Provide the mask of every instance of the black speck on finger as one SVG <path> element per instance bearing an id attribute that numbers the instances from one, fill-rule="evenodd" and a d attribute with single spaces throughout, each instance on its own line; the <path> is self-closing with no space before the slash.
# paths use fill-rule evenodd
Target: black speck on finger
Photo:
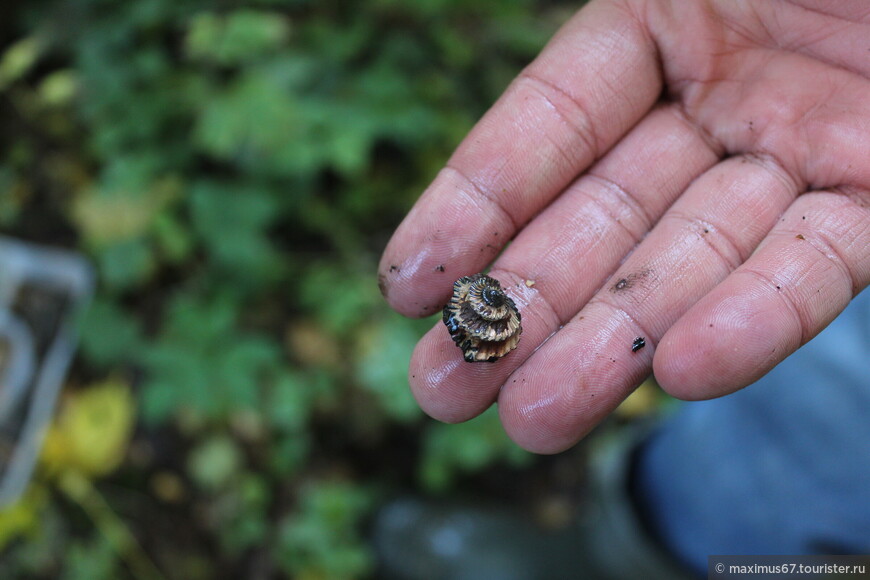
<path id="1" fill-rule="evenodd" d="M 645 347 L 646 343 L 644 337 L 638 337 L 634 339 L 631 348 L 632 352 L 636 352 L 641 349 Z"/>

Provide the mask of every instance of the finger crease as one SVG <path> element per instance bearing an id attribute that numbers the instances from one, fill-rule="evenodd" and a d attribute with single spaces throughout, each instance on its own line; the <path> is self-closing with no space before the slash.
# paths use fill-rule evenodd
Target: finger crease
<path id="1" fill-rule="evenodd" d="M 769 287 L 772 293 L 778 296 L 791 314 L 800 331 L 800 340 L 799 344 L 803 345 L 808 340 L 810 324 L 801 313 L 797 300 L 788 287 L 778 283 L 767 275 L 750 267 L 746 267 L 738 272 L 750 275 L 763 284 Z"/>
<path id="2" fill-rule="evenodd" d="M 519 80 L 528 84 L 549 106 L 562 120 L 573 128 L 575 133 L 587 148 L 592 155 L 591 159 L 598 159 L 600 151 L 600 142 L 590 115 L 587 106 L 559 86 L 526 70 L 520 74 Z M 564 110 L 565 106 L 557 104 L 555 94 L 572 104 L 572 110 L 570 114 Z M 567 156 L 566 152 L 562 153 Z"/>
<path id="3" fill-rule="evenodd" d="M 599 295 L 595 300 L 609 307 L 618 315 L 626 319 L 636 327 L 636 335 L 643 338 L 647 346 L 651 346 L 655 349 L 659 337 L 650 332 L 650 330 L 646 328 L 627 310 Z"/>
<path id="4" fill-rule="evenodd" d="M 786 166 L 777 156 L 770 152 L 766 151 L 758 151 L 748 152 L 740 154 L 741 158 L 762 168 L 783 185 L 786 191 L 792 192 L 792 197 L 794 197 L 800 192 L 806 190 L 807 184 L 798 178 L 794 173 L 789 171 Z"/>
<path id="5" fill-rule="evenodd" d="M 740 247 L 730 235 L 726 233 L 727 228 L 719 227 L 711 222 L 695 216 L 689 216 L 673 210 L 668 214 L 668 218 L 674 218 L 686 223 L 689 227 L 713 252 L 725 265 L 729 272 L 734 271 L 748 256 L 748 251 L 742 251 Z M 713 242 L 714 237 L 718 242 Z"/>
<path id="6" fill-rule="evenodd" d="M 823 231 L 817 230 L 812 233 L 802 234 L 811 247 L 835 267 L 849 284 L 853 298 L 858 292 L 861 287 L 855 274 L 848 265 L 848 261 L 842 256 L 830 239 Z"/>
<path id="7" fill-rule="evenodd" d="M 454 173 L 470 186 L 471 192 L 466 188 L 458 188 L 458 191 L 465 195 L 477 205 L 483 209 L 489 209 L 488 207 L 484 207 L 487 203 L 498 210 L 506 216 L 511 225 L 513 232 L 517 231 L 518 225 L 514 217 L 501 202 L 499 198 L 480 186 L 468 177 L 465 173 L 454 166 L 449 164 L 444 168 Z M 471 194 L 472 190 L 476 195 Z"/>
<path id="8" fill-rule="evenodd" d="M 720 158 L 725 155 L 726 148 L 722 142 L 711 134 L 707 129 L 693 118 L 687 111 L 682 103 L 671 103 L 670 108 L 675 116 L 697 134 L 699 137 L 716 156 Z"/>
<path id="9" fill-rule="evenodd" d="M 596 181 L 606 189 L 616 194 L 614 197 L 616 201 L 625 207 L 631 215 L 635 215 L 639 216 L 643 222 L 643 231 L 648 231 L 652 226 L 654 222 L 654 218 L 650 214 L 635 194 L 622 186 L 615 181 L 602 175 L 589 172 L 587 176 Z M 638 234 L 630 232 L 637 242 L 641 238 Z M 615 221 L 624 227 L 620 219 L 615 216 L 612 216 Z M 601 201 L 593 196 L 588 195 L 596 201 Z"/>

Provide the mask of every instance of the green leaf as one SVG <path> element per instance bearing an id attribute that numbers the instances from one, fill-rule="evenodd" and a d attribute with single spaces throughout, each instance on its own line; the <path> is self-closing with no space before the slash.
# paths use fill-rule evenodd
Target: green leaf
<path id="1" fill-rule="evenodd" d="M 267 411 L 268 417 L 272 425 L 285 430 L 298 431 L 305 427 L 313 404 L 314 394 L 307 384 L 304 377 L 297 373 L 285 373 L 277 380 L 269 391 Z"/>
<path id="2" fill-rule="evenodd" d="M 386 315 L 379 325 L 374 325 L 361 336 L 360 357 L 357 363 L 357 373 L 363 387 L 372 392 L 390 417 L 401 422 L 409 422 L 421 416 L 421 412 L 409 388 L 407 372 L 413 348 L 420 336 L 415 325 L 397 315 Z"/>
<path id="3" fill-rule="evenodd" d="M 45 43 L 36 36 L 28 36 L 14 43 L 0 55 L 0 90 L 4 89 L 30 71 L 38 61 L 45 47 Z"/>
<path id="4" fill-rule="evenodd" d="M 432 491 L 445 491 L 460 473 L 468 473 L 478 471 L 498 462 L 505 462 L 511 465 L 520 466 L 527 464 L 532 459 L 532 455 L 518 447 L 505 434 L 494 406 L 471 421 L 456 425 L 435 424 L 427 431 L 424 444 L 424 453 L 420 468 L 420 476 L 424 485 Z"/>
<path id="5" fill-rule="evenodd" d="M 208 153 L 218 158 L 255 171 L 263 170 L 280 175 L 291 175 L 297 172 L 310 172 L 319 168 L 323 163 L 322 146 L 307 135 L 314 118 L 310 116 L 313 110 L 305 110 L 289 90 L 282 77 L 289 71 L 252 69 L 224 91 L 211 95 L 198 116 L 195 132 L 196 142 Z M 287 62 L 293 68 L 298 68 L 296 63 Z"/>
<path id="6" fill-rule="evenodd" d="M 101 279 L 110 288 L 120 290 L 141 284 L 150 276 L 156 266 L 150 247 L 144 239 L 133 239 L 106 246 L 97 250 L 97 263 Z"/>
<path id="7" fill-rule="evenodd" d="M 80 343 L 83 354 L 96 366 L 106 369 L 116 365 L 134 362 L 143 344 L 143 339 L 139 320 L 116 304 L 100 296 L 94 302 L 85 315 L 80 325 Z"/>
<path id="8" fill-rule="evenodd" d="M 280 524 L 278 551 L 275 555 L 286 573 L 299 577 L 324 578 L 356 578 L 364 576 L 371 571 L 373 559 L 360 534 L 362 519 L 371 508 L 371 496 L 361 488 L 341 483 L 319 482 L 304 488 L 300 501 L 299 513 L 289 516 Z"/>
<path id="9" fill-rule="evenodd" d="M 382 302 L 374 276 L 358 274 L 339 264 L 328 265 L 324 264 L 306 271 L 298 287 L 292 288 L 294 294 L 304 307 L 316 314 L 320 322 L 329 330 L 338 335 L 343 334 L 347 328 L 352 328 L 371 315 L 376 305 L 380 306 Z"/>
<path id="10" fill-rule="evenodd" d="M 70 70 L 60 70 L 49 74 L 41 83 L 39 89 L 40 98 L 44 104 L 55 107 L 69 104 L 79 91 L 79 84 L 74 72 Z"/>
<path id="11" fill-rule="evenodd" d="M 185 47 L 190 57 L 225 65 L 246 63 L 273 52 L 287 42 L 290 30 L 288 21 L 281 14 L 244 9 L 223 16 L 212 13 L 201 13 L 192 19 L 185 41 Z"/>
<path id="12" fill-rule="evenodd" d="M 169 263 L 182 263 L 190 257 L 194 247 L 193 235 L 183 223 L 167 212 L 163 212 L 154 219 L 154 234 L 156 243 Z"/>
<path id="13" fill-rule="evenodd" d="M 290 477 L 305 468 L 311 446 L 311 435 L 306 431 L 298 431 L 278 435 L 269 448 L 269 464 L 270 470 L 276 477 Z"/>
<path id="14" fill-rule="evenodd" d="M 237 475 L 242 464 L 243 458 L 240 450 L 234 440 L 225 436 L 214 436 L 200 444 L 190 452 L 187 463 L 188 471 L 195 482 L 206 490 L 214 491 L 227 485 Z"/>
<path id="15" fill-rule="evenodd" d="M 224 551 L 231 555 L 236 556 L 250 547 L 263 544 L 270 530 L 268 511 L 271 494 L 263 475 L 249 472 L 240 472 L 232 481 L 232 485 L 223 491 L 217 498 L 214 504 L 214 523 Z"/>
<path id="16" fill-rule="evenodd" d="M 118 562 L 115 550 L 110 542 L 101 534 L 95 534 L 89 541 L 74 540 L 69 547 L 62 571 L 62 580 L 111 580 L 118 577 Z"/>
<path id="17" fill-rule="evenodd" d="M 277 266 L 277 255 L 264 234 L 267 227 L 277 216 L 277 202 L 267 193 L 247 188 L 241 188 L 209 181 L 201 181 L 194 186 L 189 200 L 194 229 L 202 238 L 214 263 L 224 271 L 235 272 L 236 276 L 251 275 L 262 275 Z"/>
<path id="18" fill-rule="evenodd" d="M 237 328 L 237 305 L 228 295 L 205 301 L 194 294 L 178 294 L 167 313 L 167 323 L 156 344 L 145 350 L 142 359 L 148 372 L 143 395 L 143 412 L 146 420 L 153 422 L 163 421 L 183 407 L 212 419 L 226 419 L 232 413 L 241 409 L 254 409 L 259 407 L 265 385 L 280 373 L 282 360 L 279 346 L 268 339 L 244 332 Z"/>

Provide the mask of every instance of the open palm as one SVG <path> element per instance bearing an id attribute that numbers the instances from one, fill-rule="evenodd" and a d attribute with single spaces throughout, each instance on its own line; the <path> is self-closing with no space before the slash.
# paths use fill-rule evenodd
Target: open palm
<path id="1" fill-rule="evenodd" d="M 518 349 L 494 364 L 467 364 L 441 324 L 422 338 L 411 360 L 409 380 L 419 404 L 433 417 L 450 422 L 470 419 L 497 401 L 502 422 L 512 439 L 533 452 L 554 452 L 570 447 L 617 406 L 653 370 L 662 387 L 679 398 L 700 399 L 725 395 L 752 383 L 825 327 L 870 280 L 870 5 L 862 1 L 800 0 L 595 0 L 575 16 L 516 80 L 467 137 L 400 226 L 384 253 L 380 268 L 381 285 L 392 307 L 410 317 L 433 314 L 447 301 L 455 278 L 482 270 L 497 256 L 491 271 L 521 308 L 524 331 Z M 631 350 L 636 337 L 645 337 L 646 348 Z"/>

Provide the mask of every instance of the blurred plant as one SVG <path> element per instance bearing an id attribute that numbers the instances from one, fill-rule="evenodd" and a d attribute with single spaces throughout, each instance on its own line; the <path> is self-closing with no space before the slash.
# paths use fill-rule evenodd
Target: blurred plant
<path id="1" fill-rule="evenodd" d="M 133 429 L 135 408 L 129 385 L 117 378 L 112 378 L 101 384 L 94 385 L 82 390 L 67 394 L 53 423 L 48 429 L 41 457 L 43 467 L 50 476 L 61 477 L 67 473 L 76 473 L 90 479 L 106 475 L 116 469 L 124 457 Z"/>
<path id="2" fill-rule="evenodd" d="M 676 401 L 664 392 L 659 386 L 654 377 L 650 376 L 614 410 L 614 416 L 622 420 L 639 420 L 660 413 L 673 406 Z"/>
<path id="3" fill-rule="evenodd" d="M 155 344 L 142 355 L 143 362 L 149 373 L 143 396 L 143 418 L 147 421 L 164 421 L 174 413 L 181 411 L 193 412 L 208 419 L 227 419 L 233 412 L 259 407 L 260 386 L 273 374 L 281 371 L 280 347 L 276 343 L 257 336 L 241 334 L 237 328 L 238 304 L 224 297 L 207 302 L 195 300 L 180 293 L 170 304 L 170 315 Z"/>
<path id="4" fill-rule="evenodd" d="M 37 485 L 31 485 L 22 498 L 14 504 L 0 510 L 0 550 L 15 540 L 22 537 L 32 540 L 39 539 L 40 521 L 39 517 L 44 508 L 48 498 L 44 487 Z"/>
<path id="5" fill-rule="evenodd" d="M 505 461 L 510 465 L 517 467 L 528 465 L 533 456 L 513 444 L 504 434 L 494 406 L 474 420 L 457 425 L 430 425 L 425 442 L 424 454 L 420 466 L 420 476 L 425 486 L 432 491 L 441 492 L 448 488 L 460 474 L 479 471 L 501 461 Z"/>
<path id="6" fill-rule="evenodd" d="M 0 541 L 8 546 L 0 576 L 57 577 L 59 557 L 67 579 L 157 574 L 142 554 L 147 552 L 167 578 L 250 577 L 251 567 L 301 578 L 360 578 L 370 573 L 372 561 L 358 529 L 377 493 L 414 478 L 428 490 L 447 490 L 469 475 L 501 462 L 521 467 L 529 458 L 506 439 L 493 413 L 462 426 L 433 425 L 423 419 L 407 388 L 407 365 L 414 342 L 434 320 L 408 321 L 389 311 L 378 294 L 374 273 L 378 254 L 391 231 L 471 126 L 576 4 L 538 0 L 367 0 L 359 2 L 288 0 L 214 3 L 203 0 L 42 0 L 22 5 L 4 28 L 14 39 L 0 54 L 0 225 L 15 236 L 82 249 L 99 267 L 100 291 L 82 324 L 81 359 L 74 369 L 76 382 L 98 386 L 71 393 L 48 437 L 44 457 L 45 475 L 19 504 L 0 518 Z M 407 460 L 395 460 L 395 447 L 414 447 Z M 134 408 L 142 421 L 129 447 Z M 99 482 L 110 474 L 118 489 Z M 39 543 L 11 540 L 39 536 Z"/>
<path id="7" fill-rule="evenodd" d="M 353 578 L 360 577 L 371 571 L 373 564 L 371 556 L 362 544 L 359 529 L 361 517 L 366 514 L 372 499 L 365 490 L 357 486 L 331 482 L 323 482 L 316 485 L 312 484 L 303 488 L 298 513 L 288 516 L 280 525 L 277 558 L 286 572 L 301 580 L 313 580 L 329 578 Z"/>
<path id="8" fill-rule="evenodd" d="M 93 484 L 95 479 L 108 475 L 119 466 L 127 450 L 134 423 L 134 404 L 128 384 L 115 377 L 105 382 L 67 393 L 61 403 L 61 407 L 53 423 L 49 426 L 41 456 L 41 470 L 20 502 L 0 512 L 0 549 L 22 535 L 39 539 L 43 532 L 40 520 L 45 517 L 49 489 L 57 489 L 81 508 L 91 519 L 99 532 L 90 543 L 72 541 L 69 545 L 69 561 L 65 563 L 63 574 L 65 578 L 111 578 L 119 560 L 126 560 L 135 576 L 141 579 L 158 579 L 162 577 L 125 524 L 105 501 Z"/>

